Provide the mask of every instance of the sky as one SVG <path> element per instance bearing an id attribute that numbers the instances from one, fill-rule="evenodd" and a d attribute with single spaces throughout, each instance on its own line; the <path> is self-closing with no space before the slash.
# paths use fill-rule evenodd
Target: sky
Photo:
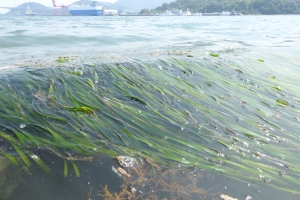
<path id="1" fill-rule="evenodd" d="M 14 7 L 27 2 L 34 2 L 42 4 L 46 6 L 52 6 L 52 0 L 0 0 L 0 7 L 10 7 Z M 56 2 L 57 5 L 61 4 L 68 5 L 78 0 L 56 0 L 57 4 Z M 113 3 L 117 1 L 118 0 L 97 0 L 100 1 L 105 2 L 109 2 Z M 2 9 L 0 8 L 0 13 L 7 13 L 8 11 L 8 9 Z"/>

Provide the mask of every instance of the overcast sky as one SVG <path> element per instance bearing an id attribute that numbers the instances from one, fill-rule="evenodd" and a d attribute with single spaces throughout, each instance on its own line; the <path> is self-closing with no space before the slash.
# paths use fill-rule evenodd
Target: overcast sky
<path id="1" fill-rule="evenodd" d="M 52 6 L 52 0 L 0 0 L 0 7 L 14 7 L 19 5 L 23 3 L 30 2 L 34 2 L 42 4 L 46 6 Z M 56 1 L 58 5 L 61 4 L 67 5 L 72 3 L 78 0 L 56 0 Z M 98 1 L 107 2 L 113 2 L 111 3 L 118 1 L 116 0 L 100 0 Z M 6 9 L 0 9 L 0 13 L 5 13 L 9 11 Z"/>

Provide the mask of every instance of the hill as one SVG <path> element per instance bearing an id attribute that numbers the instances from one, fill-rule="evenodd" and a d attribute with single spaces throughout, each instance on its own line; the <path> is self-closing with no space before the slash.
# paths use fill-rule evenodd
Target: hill
<path id="1" fill-rule="evenodd" d="M 115 4 L 121 5 L 127 8 L 128 9 L 136 11 L 139 11 L 145 8 L 150 9 L 156 8 L 164 3 L 169 3 L 176 0 L 137 0 L 118 0 Z"/>
<path id="2" fill-rule="evenodd" d="M 53 9 L 45 6 L 41 4 L 33 2 L 27 2 L 29 3 L 24 3 L 15 8 L 11 9 L 6 15 L 10 15 L 19 16 L 25 15 L 25 13 L 28 7 L 29 6 L 31 10 L 34 10 L 32 11 L 38 14 L 36 15 L 53 15 Z"/>
<path id="3" fill-rule="evenodd" d="M 185 11 L 188 7 L 190 11 L 195 13 L 198 12 L 204 13 L 205 12 L 221 12 L 224 10 L 230 11 L 234 8 L 236 12 L 246 14 L 264 14 L 268 15 L 277 14 L 299 14 L 300 11 L 297 5 L 295 0 L 229 0 L 225 1 L 215 0 L 206 1 L 186 0 L 177 0 L 170 3 L 165 3 L 155 9 L 156 12 L 164 12 L 167 10 L 180 9 Z"/>

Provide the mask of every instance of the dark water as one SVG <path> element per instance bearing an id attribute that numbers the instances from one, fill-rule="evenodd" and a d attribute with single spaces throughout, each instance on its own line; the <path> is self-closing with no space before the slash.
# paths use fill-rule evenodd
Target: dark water
<path id="1" fill-rule="evenodd" d="M 249 100 L 257 103 L 257 107 L 253 106 L 253 110 L 265 117 L 272 116 L 279 127 L 276 131 L 271 132 L 291 141 L 298 137 L 300 127 L 294 120 L 299 120 L 298 107 L 299 94 L 297 88 L 299 84 L 299 58 L 298 54 L 300 45 L 300 16 L 263 16 L 209 17 L 196 16 L 188 17 L 41 17 L 0 17 L 0 75 L 7 77 L 20 73 L 18 77 L 21 81 L 22 70 L 28 67 L 32 70 L 56 66 L 75 67 L 79 65 L 103 62 L 117 63 L 141 61 L 147 63 L 152 60 L 157 64 L 158 60 L 175 58 L 179 60 L 188 57 L 199 63 L 207 62 L 216 73 L 223 70 L 222 63 L 240 68 L 236 75 L 231 71 L 219 72 L 226 77 L 232 77 L 240 84 L 244 82 L 247 88 L 256 92 L 263 91 L 269 91 L 269 82 L 257 77 L 264 76 L 276 76 L 276 83 L 285 89 L 284 94 L 264 93 L 264 99 L 284 96 L 292 101 L 288 105 L 295 104 L 294 110 L 276 108 L 267 109 L 261 106 L 259 100 Z M 85 161 L 79 160 L 74 161 L 80 172 L 80 177 L 76 175 L 71 159 L 66 159 L 68 175 L 64 177 L 65 164 L 63 159 L 45 147 L 40 149 L 33 149 L 34 154 L 39 156 L 52 171 L 48 174 L 35 164 L 30 169 L 24 165 L 17 168 L 11 164 L 0 177 L 0 199 L 20 200 L 61 199 L 67 200 L 96 199 L 103 199 L 103 189 L 107 184 L 111 193 L 118 193 L 124 181 L 111 169 L 120 167 L 117 160 L 106 156 L 100 153 Z M 226 194 L 239 199 L 246 199 L 247 195 L 255 199 L 300 199 L 299 194 L 274 189 L 263 183 L 263 179 L 257 176 L 252 181 L 229 178 L 221 169 L 225 168 L 226 164 L 218 166 L 218 171 L 212 168 L 196 170 L 187 165 L 176 164 L 168 166 L 164 163 L 160 170 L 166 181 L 162 187 L 169 188 L 165 185 L 178 181 L 177 188 L 156 192 L 157 188 L 155 184 L 150 181 L 150 175 L 158 184 L 160 179 L 155 178 L 152 171 L 151 164 L 147 163 L 141 167 L 150 173 L 144 176 L 149 179 L 143 187 L 128 183 L 128 192 L 133 185 L 137 188 L 136 199 L 146 199 L 143 194 L 153 190 L 157 197 L 151 196 L 147 199 L 172 199 L 172 194 L 185 192 L 183 186 L 189 185 L 194 179 L 185 179 L 187 174 L 197 178 L 196 187 L 203 188 L 206 192 L 191 193 L 186 199 L 220 199 L 220 194 Z M 242 125 L 243 131 L 254 130 L 252 123 L 246 124 L 248 112 L 238 107 L 241 103 L 237 99 L 236 103 L 228 104 L 233 113 L 239 113 L 237 119 L 229 114 L 221 113 L 229 119 L 220 118 L 216 119 L 226 124 L 234 121 Z M 213 90 L 208 87 L 203 89 L 203 93 L 211 98 L 215 102 L 219 95 L 226 95 L 232 92 L 230 87 L 215 80 L 220 85 Z M 248 143 L 232 145 L 234 149 L 237 145 L 242 153 L 264 151 L 256 140 L 250 147 Z M 283 160 L 285 155 L 268 154 L 272 159 L 261 160 L 262 166 L 279 166 L 282 162 L 274 163 L 274 159 Z M 295 155 L 300 148 L 296 145 L 287 142 L 280 145 L 280 149 L 286 149 Z M 1 149 L 14 155 L 18 155 L 3 137 L 1 140 Z M 296 167 L 288 174 L 295 179 L 298 174 L 299 157 L 295 156 L 291 165 Z M 229 155 L 231 150 L 213 143 L 219 150 L 218 155 L 224 154 Z M 203 127 L 212 126 L 218 131 L 218 124 L 203 120 L 199 122 Z M 67 150 L 61 152 L 72 158 L 86 156 Z M 57 62 L 62 56 L 71 57 L 74 61 L 62 64 Z M 253 60 L 262 59 L 268 64 L 261 70 Z M 217 112 L 223 112 L 222 108 L 212 104 L 204 105 Z M 293 185 L 287 181 L 286 188 L 297 191 L 300 184 Z M 208 54 L 212 51 L 219 53 L 221 58 L 216 61 Z M 180 71 L 170 68 L 174 76 L 181 76 Z M 194 82 L 205 82 L 205 78 L 201 80 L 195 75 Z M 52 75 L 45 73 L 41 80 L 45 80 Z M 137 177 L 144 177 L 134 171 L 130 172 Z M 270 128 L 261 124 L 261 131 Z M 24 96 L 31 96 L 30 92 L 26 90 Z M 191 140 L 188 135 L 191 132 L 182 132 L 187 134 L 187 141 Z M 269 133 L 263 136 L 268 141 Z M 271 141 L 276 149 L 275 139 Z M 264 121 L 256 119 L 258 124 Z M 112 196 L 108 199 L 118 199 Z M 255 83 L 263 87 L 258 88 Z M 213 80 L 206 85 L 214 83 Z M 261 134 L 258 130 L 254 133 Z M 6 85 L 4 80 L 1 84 Z M 210 76 L 203 74 L 206 78 Z M 253 168 L 258 171 L 258 167 Z"/>

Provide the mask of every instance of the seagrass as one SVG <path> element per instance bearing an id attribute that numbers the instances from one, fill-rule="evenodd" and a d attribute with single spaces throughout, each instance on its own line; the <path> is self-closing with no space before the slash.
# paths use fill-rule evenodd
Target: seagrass
<path id="1" fill-rule="evenodd" d="M 224 51 L 203 56 L 195 55 L 187 57 L 183 55 L 116 63 L 108 62 L 101 62 L 88 65 L 84 64 L 68 65 L 69 59 L 64 58 L 65 66 L 26 67 L 2 70 L 0 77 L 0 137 L 12 146 L 16 153 L 0 147 L 0 153 L 17 165 L 21 162 L 30 167 L 32 162 L 36 162 L 46 173 L 50 170 L 31 149 L 38 148 L 50 149 L 61 156 L 64 149 L 69 149 L 84 157 L 102 154 L 110 156 L 134 154 L 167 166 L 181 164 L 203 169 L 211 169 L 238 180 L 249 182 L 267 182 L 272 186 L 289 192 L 300 193 L 296 188 L 299 186 L 300 167 L 299 150 L 299 108 L 300 98 L 297 86 L 300 78 L 296 55 L 291 54 L 290 58 L 282 57 L 280 53 L 274 54 L 265 54 L 262 58 L 259 53 L 245 54 L 237 58 L 235 52 Z M 81 173 L 74 161 L 70 161 L 78 177 Z M 67 176 L 67 163 L 65 158 L 64 176 Z"/>

